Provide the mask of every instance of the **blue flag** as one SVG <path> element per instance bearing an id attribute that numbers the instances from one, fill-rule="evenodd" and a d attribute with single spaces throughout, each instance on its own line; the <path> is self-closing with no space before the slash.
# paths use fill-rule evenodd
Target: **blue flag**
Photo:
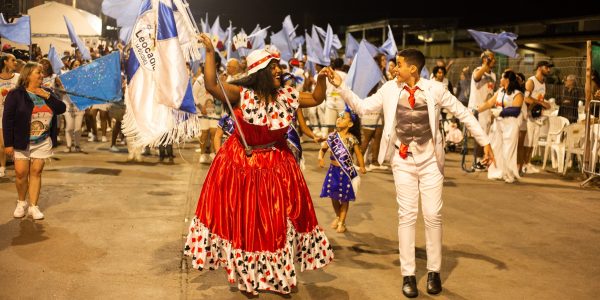
<path id="1" fill-rule="evenodd" d="M 283 29 L 276 33 L 271 35 L 270 40 L 271 40 L 271 44 L 275 45 L 280 52 L 282 60 L 287 61 L 293 57 L 293 51 L 292 44 L 290 38 L 285 29 Z"/>
<path id="2" fill-rule="evenodd" d="M 31 33 L 30 16 L 23 16 L 19 18 L 13 23 L 7 23 L 4 18 L 1 12 L 0 15 L 0 37 L 10 40 L 16 43 L 22 44 L 31 45 Z"/>
<path id="3" fill-rule="evenodd" d="M 231 21 L 227 30 L 226 51 L 226 59 L 228 60 L 232 58 L 240 59 L 239 58 L 239 54 L 235 47 L 233 43 L 233 29 Z"/>
<path id="4" fill-rule="evenodd" d="M 378 82 L 382 79 L 383 75 L 381 70 L 371 55 L 364 40 L 363 40 L 359 46 L 359 50 L 354 58 L 351 66 L 345 81 L 346 85 L 350 87 L 353 92 L 361 98 L 366 98 L 368 94 Z"/>
<path id="5" fill-rule="evenodd" d="M 515 41 L 518 37 L 516 34 L 508 32 L 504 32 L 497 34 L 486 32 L 472 30 L 468 28 L 467 32 L 468 31 L 475 40 L 481 49 L 485 49 L 508 56 L 514 58 L 518 57 L 517 51 L 518 47 Z"/>
<path id="6" fill-rule="evenodd" d="M 294 26 L 291 20 L 291 19 L 290 15 L 287 15 L 284 19 L 283 24 L 282 22 L 282 27 L 288 36 L 290 40 L 292 40 L 296 37 L 295 30 L 297 26 Z"/>
<path id="7" fill-rule="evenodd" d="M 353 58 L 356 54 L 358 52 L 359 44 L 353 36 L 349 33 L 347 33 L 346 38 L 345 57 L 347 59 Z"/>
<path id="8" fill-rule="evenodd" d="M 219 17 L 218 15 L 213 24 L 213 25 L 210 30 L 213 37 L 217 37 L 219 41 L 224 42 L 226 39 L 226 31 L 221 28 L 220 25 Z"/>
<path id="9" fill-rule="evenodd" d="M 265 40 L 268 34 L 267 30 L 271 27 L 269 26 L 261 29 L 261 28 L 258 24 L 256 27 L 248 37 L 253 50 L 260 49 L 264 48 L 266 44 L 265 45 Z"/>
<path id="10" fill-rule="evenodd" d="M 52 68 L 55 74 L 60 74 L 61 68 L 65 67 L 62 61 L 58 55 L 55 48 L 51 45 L 48 54 L 48 59 L 50 62 L 52 66 Z"/>
<path id="11" fill-rule="evenodd" d="M 89 50 L 77 35 L 69 19 L 65 16 L 63 16 L 67 27 L 68 33 L 72 43 L 76 44 L 78 49 L 81 53 L 82 54 L 82 58 L 86 60 L 92 60 Z"/>
<path id="12" fill-rule="evenodd" d="M 95 60 L 88 64 L 83 65 L 77 68 L 59 76 L 64 86 L 72 101 L 79 110 L 84 110 L 94 104 L 102 104 L 106 102 L 116 102 L 122 99 L 120 56 L 118 52 L 114 52 L 110 54 Z"/>
<path id="13" fill-rule="evenodd" d="M 305 33 L 306 44 L 307 60 L 323 66 L 329 66 L 331 62 L 329 57 L 323 55 L 323 48 L 321 45 L 318 34 L 314 26 L 313 25 L 312 35 Z"/>
<path id="14" fill-rule="evenodd" d="M 334 34 L 333 36 L 333 31 L 330 25 L 328 24 L 326 33 L 323 46 L 323 56 L 326 57 L 330 57 L 331 55 L 333 44 Z"/>
<path id="15" fill-rule="evenodd" d="M 378 49 L 386 55 L 386 59 L 389 60 L 395 58 L 396 54 L 398 51 L 393 34 L 393 33 L 390 26 L 388 24 L 388 36 L 387 40 L 382 44 L 382 46 Z"/>
<path id="16" fill-rule="evenodd" d="M 361 39 L 361 44 L 364 42 L 367 49 L 372 57 L 375 57 L 379 52 L 378 48 L 376 46 L 364 39 L 362 41 Z"/>
<path id="17" fill-rule="evenodd" d="M 430 79 L 430 73 L 427 67 L 424 65 L 421 71 L 420 76 L 422 78 L 426 79 Z"/>

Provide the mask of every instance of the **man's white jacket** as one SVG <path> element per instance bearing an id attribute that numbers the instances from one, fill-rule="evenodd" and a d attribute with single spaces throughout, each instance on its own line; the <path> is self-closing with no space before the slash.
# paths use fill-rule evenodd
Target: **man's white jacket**
<path id="1" fill-rule="evenodd" d="M 425 94 L 428 110 L 429 122 L 432 132 L 433 144 L 439 170 L 443 175 L 444 159 L 444 153 L 443 136 L 439 124 L 441 109 L 445 108 L 466 125 L 472 135 L 480 145 L 488 145 L 490 142 L 488 137 L 480 126 L 477 120 L 468 109 L 463 106 L 445 87 L 442 83 L 421 78 L 417 84 Z M 341 96 L 344 100 L 357 114 L 361 115 L 378 112 L 383 109 L 384 121 L 384 127 L 378 157 L 378 162 L 391 161 L 392 155 L 396 154 L 397 150 L 394 146 L 397 141 L 396 132 L 396 115 L 399 99 L 406 83 L 400 83 L 396 80 L 391 80 L 386 83 L 374 94 L 364 99 L 360 98 L 351 91 L 349 87 L 342 82 L 341 87 Z"/>

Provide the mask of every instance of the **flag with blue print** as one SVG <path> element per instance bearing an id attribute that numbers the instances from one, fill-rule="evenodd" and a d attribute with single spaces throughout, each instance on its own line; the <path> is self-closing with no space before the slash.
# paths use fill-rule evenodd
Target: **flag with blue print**
<path id="1" fill-rule="evenodd" d="M 184 22 L 176 22 L 173 1 L 157 1 L 145 0 L 141 6 L 140 13 L 133 28 L 129 50 L 129 57 L 126 64 L 127 89 L 125 95 L 125 101 L 127 108 L 123 124 L 123 132 L 128 136 L 133 137 L 134 144 L 156 146 L 181 141 L 186 138 L 196 136 L 199 132 L 198 120 L 195 116 L 196 111 L 193 99 L 190 78 L 186 65 L 185 51 L 178 36 L 179 26 L 186 26 Z M 191 32 L 195 30 L 189 28 L 181 32 Z"/>
<path id="2" fill-rule="evenodd" d="M 31 31 L 30 16 L 22 16 L 12 23 L 8 23 L 6 22 L 2 13 L 0 13 L 0 37 L 4 38 L 19 44 L 31 45 Z"/>
<path id="3" fill-rule="evenodd" d="M 518 47 L 515 41 L 518 37 L 516 34 L 509 32 L 504 32 L 497 34 L 486 32 L 479 31 L 468 29 L 468 31 L 475 40 L 482 50 L 488 50 L 508 56 L 514 58 L 518 57 L 517 51 Z"/>
<path id="4" fill-rule="evenodd" d="M 366 98 L 368 94 L 373 88 L 383 77 L 382 71 L 381 70 L 371 55 L 364 40 L 359 46 L 359 50 L 353 60 L 345 81 L 346 85 L 351 88 L 352 91 L 361 98 Z"/>
<path id="5" fill-rule="evenodd" d="M 104 104 L 107 102 L 117 102 L 122 99 L 121 70 L 120 56 L 119 52 L 113 52 L 110 54 L 102 57 L 63 74 L 59 76 L 66 92 L 69 96 L 72 102 L 82 111 L 94 104 Z M 51 51 L 55 48 L 51 47 Z"/>
<path id="6" fill-rule="evenodd" d="M 65 16 L 63 16 L 67 27 L 68 33 L 69 36 L 72 43 L 76 45 L 81 54 L 83 59 L 88 60 L 92 60 L 91 55 L 88 48 L 87 48 L 83 42 L 77 35 L 70 20 Z"/>

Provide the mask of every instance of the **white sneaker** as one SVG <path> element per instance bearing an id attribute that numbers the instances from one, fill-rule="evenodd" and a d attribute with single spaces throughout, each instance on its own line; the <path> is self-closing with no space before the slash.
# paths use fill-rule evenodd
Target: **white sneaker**
<path id="1" fill-rule="evenodd" d="M 28 209 L 28 214 L 35 220 L 40 220 L 44 218 L 44 214 L 39 210 L 39 206 L 30 206 Z"/>
<path id="2" fill-rule="evenodd" d="M 533 174 L 541 172 L 537 168 L 530 164 L 528 164 L 526 169 L 526 173 L 529 174 Z"/>
<path id="3" fill-rule="evenodd" d="M 114 145 L 112 146 L 108 149 L 112 152 L 120 152 L 119 148 L 118 148 Z"/>
<path id="4" fill-rule="evenodd" d="M 101 139 L 102 142 L 107 142 L 107 140 L 106 136 L 102 136 Z"/>
<path id="5" fill-rule="evenodd" d="M 202 163 L 208 163 L 209 159 L 209 156 L 206 154 L 202 154 L 200 157 L 199 162 Z"/>
<path id="6" fill-rule="evenodd" d="M 90 142 L 96 141 L 96 137 L 92 134 L 91 134 L 88 139 L 89 143 Z"/>
<path id="7" fill-rule="evenodd" d="M 0 167 L 0 177 L 4 177 L 5 176 L 5 172 L 6 168 L 4 167 Z"/>
<path id="8" fill-rule="evenodd" d="M 372 164 L 369 164 L 366 168 L 365 167 L 366 171 L 371 172 L 373 169 L 378 168 Z"/>
<path id="9" fill-rule="evenodd" d="M 214 159 L 216 155 L 215 153 L 211 153 L 209 154 L 210 160 L 210 161 L 214 160 Z"/>
<path id="10" fill-rule="evenodd" d="M 21 218 L 25 216 L 26 214 L 25 209 L 27 206 L 27 202 L 18 200 L 17 203 L 16 207 L 14 211 L 13 216 L 16 218 Z"/>

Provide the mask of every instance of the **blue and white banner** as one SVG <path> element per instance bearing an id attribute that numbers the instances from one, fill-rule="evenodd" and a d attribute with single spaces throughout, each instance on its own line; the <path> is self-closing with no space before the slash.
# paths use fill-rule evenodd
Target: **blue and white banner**
<path id="1" fill-rule="evenodd" d="M 127 108 L 123 125 L 123 132 L 134 139 L 136 145 L 149 145 L 154 146 L 181 141 L 186 138 L 197 136 L 199 132 L 198 118 L 192 117 L 196 112 L 191 89 L 190 76 L 187 70 L 185 57 L 178 36 L 178 29 L 174 14 L 172 1 L 158 1 L 144 0 L 137 21 L 133 28 L 129 53 L 129 57 L 126 64 L 127 88 L 125 95 L 125 101 Z"/>

